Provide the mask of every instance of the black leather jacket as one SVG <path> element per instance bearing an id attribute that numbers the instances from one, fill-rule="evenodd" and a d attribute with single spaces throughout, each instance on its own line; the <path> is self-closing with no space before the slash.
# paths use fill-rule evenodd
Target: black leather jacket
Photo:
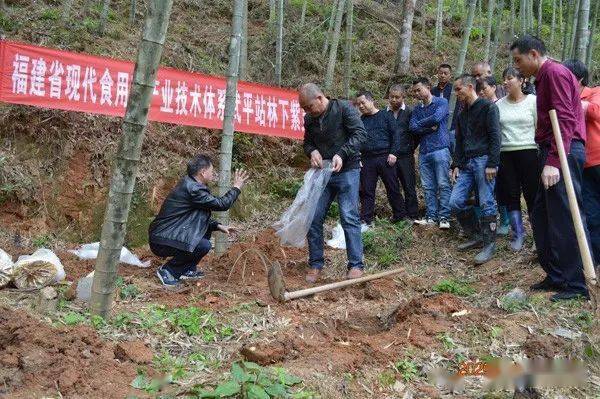
<path id="1" fill-rule="evenodd" d="M 219 223 L 211 218 L 211 211 L 225 211 L 231 207 L 240 193 L 239 188 L 233 187 L 223 197 L 216 197 L 211 194 L 208 187 L 189 176 L 185 176 L 169 194 L 163 203 L 158 215 L 151 223 L 149 227 L 149 239 L 151 243 L 169 246 L 192 253 L 207 231 L 215 231 Z"/>

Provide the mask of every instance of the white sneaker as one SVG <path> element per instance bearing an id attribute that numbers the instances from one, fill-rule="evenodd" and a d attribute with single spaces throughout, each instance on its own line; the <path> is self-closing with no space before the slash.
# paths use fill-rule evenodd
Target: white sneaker
<path id="1" fill-rule="evenodd" d="M 450 224 L 448 220 L 444 219 L 441 219 L 439 223 L 439 228 L 442 229 L 448 229 L 450 228 Z"/>
<path id="2" fill-rule="evenodd" d="M 436 223 L 433 219 L 429 218 L 422 218 L 424 219 L 416 220 L 414 222 L 415 224 L 422 225 L 435 225 Z"/>

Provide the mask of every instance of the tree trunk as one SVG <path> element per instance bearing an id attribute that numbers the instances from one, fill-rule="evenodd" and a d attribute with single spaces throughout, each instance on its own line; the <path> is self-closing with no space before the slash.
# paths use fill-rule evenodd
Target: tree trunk
<path id="1" fill-rule="evenodd" d="M 562 49 L 561 58 L 563 61 L 567 59 L 569 50 L 570 43 L 571 31 L 568 22 L 573 18 L 571 13 L 575 6 L 569 8 L 568 0 L 565 0 L 566 13 L 567 13 L 564 23 L 564 31 L 562 35 L 563 44 Z"/>
<path id="2" fill-rule="evenodd" d="M 492 25 L 493 19 L 493 14 L 495 6 L 495 0 L 488 0 L 487 21 L 485 41 L 484 50 L 484 57 L 482 58 L 486 61 L 490 60 L 491 42 Z"/>
<path id="3" fill-rule="evenodd" d="M 482 23 L 481 21 L 483 20 L 482 16 L 483 12 L 483 1 L 485 0 L 478 0 L 477 3 L 477 16 L 476 21 L 477 19 L 478 23 Z M 477 27 L 479 27 L 480 28 L 479 33 L 480 31 L 479 39 L 481 39 L 483 34 L 483 27 L 482 25 Z"/>
<path id="4" fill-rule="evenodd" d="M 575 5 L 571 30 L 571 40 L 569 45 L 569 49 L 568 58 L 574 58 L 575 53 L 577 48 L 577 38 L 578 40 L 577 31 L 580 5 L 582 0 L 575 0 Z"/>
<path id="5" fill-rule="evenodd" d="M 492 49 L 490 65 L 493 72 L 495 66 L 498 54 L 499 42 L 502 35 L 502 22 L 504 6 L 504 0 L 500 0 L 497 10 L 496 27 Z"/>
<path id="6" fill-rule="evenodd" d="M 442 35 L 443 25 L 443 9 L 444 1 L 442 0 L 437 0 L 437 5 L 436 22 L 435 29 L 434 46 L 435 50 L 438 50 L 439 48 L 440 43 Z"/>
<path id="7" fill-rule="evenodd" d="M 130 7 L 130 11 L 129 20 L 130 24 L 134 24 L 135 23 L 137 4 L 137 0 L 131 0 Z"/>
<path id="8" fill-rule="evenodd" d="M 218 190 L 220 196 L 224 195 L 230 188 L 233 140 L 234 136 L 234 126 L 240 55 L 241 51 L 243 10 L 244 0 L 234 0 L 233 5 L 232 30 L 229 47 L 229 56 L 225 103 L 222 136 L 220 151 L 219 174 Z M 227 237 L 222 233 L 217 233 L 215 241 L 215 251 L 218 255 L 224 253 L 227 248 Z M 226 226 L 229 222 L 229 211 L 217 213 L 218 220 Z"/>
<path id="9" fill-rule="evenodd" d="M 242 25 L 241 44 L 239 68 L 239 79 L 244 80 L 248 79 L 247 63 L 248 55 L 248 0 L 243 0 L 242 11 Z"/>
<path id="10" fill-rule="evenodd" d="M 412 36 L 412 27 L 416 0 L 403 0 L 402 21 L 401 31 L 399 36 L 395 66 L 395 73 L 399 75 L 408 75 L 410 68 L 410 55 Z"/>
<path id="11" fill-rule="evenodd" d="M 537 24 L 537 28 L 536 33 L 538 37 L 541 37 L 543 21 L 542 19 L 543 5 L 543 0 L 538 0 Z"/>
<path id="12" fill-rule="evenodd" d="M 301 17 L 300 21 L 300 25 L 303 26 L 305 23 L 306 14 L 307 8 L 307 4 L 308 0 L 304 0 L 302 6 Z"/>
<path id="13" fill-rule="evenodd" d="M 70 18 L 71 14 L 72 7 L 74 2 L 74 0 L 64 0 L 63 4 L 62 17 L 62 25 L 65 26 L 68 22 Z M 0 8 L 4 9 L 4 4 L 0 4 Z M 4 1 L 1 2 L 4 3 Z"/>
<path id="14" fill-rule="evenodd" d="M 336 12 L 337 12 L 339 0 L 333 0 L 331 14 L 329 20 L 328 27 L 328 31 L 325 37 L 321 53 L 321 58 L 323 59 L 326 57 L 329 46 L 329 41 L 331 36 L 332 36 L 335 23 Z"/>
<path id="15" fill-rule="evenodd" d="M 552 44 L 554 43 L 556 24 L 556 0 L 552 0 L 552 17 L 551 21 L 550 38 L 550 43 Z"/>
<path id="16" fill-rule="evenodd" d="M 584 63 L 586 62 L 588 38 L 589 32 L 588 28 L 589 28 L 590 0 L 580 0 L 580 6 L 577 29 L 577 40 L 576 42 L 577 46 L 575 50 L 574 57 Z"/>
<path id="17" fill-rule="evenodd" d="M 527 32 L 526 18 L 527 0 L 520 0 L 519 10 L 520 28 L 520 32 L 521 36 L 524 36 Z"/>
<path id="18" fill-rule="evenodd" d="M 105 32 L 108 19 L 108 15 L 109 13 L 111 0 L 103 0 L 103 5 L 100 17 L 99 26 L 98 31 L 101 36 L 104 35 Z"/>
<path id="19" fill-rule="evenodd" d="M 7 8 L 6 5 L 5 0 L 0 0 L 0 10 L 4 11 L 8 9 Z"/>
<path id="20" fill-rule="evenodd" d="M 588 70 L 592 70 L 592 58 L 594 46 L 594 37 L 599 16 L 599 10 L 600 0 L 595 0 L 594 11 L 592 19 L 591 29 L 589 38 L 586 58 L 586 62 Z"/>
<path id="21" fill-rule="evenodd" d="M 510 42 L 514 41 L 515 39 L 515 0 L 510 0 L 510 22 L 509 20 L 510 27 L 509 25 L 510 33 Z M 512 66 L 513 64 L 512 56 L 509 55 L 509 65 Z"/>
<path id="22" fill-rule="evenodd" d="M 270 25 L 274 25 L 276 20 L 276 0 L 269 0 L 269 23 Z"/>
<path id="23" fill-rule="evenodd" d="M 277 86 L 281 86 L 282 82 L 282 58 L 283 36 L 284 7 L 284 0 L 277 0 L 277 19 L 276 30 L 277 34 L 276 39 L 276 49 L 275 72 L 275 78 Z"/>
<path id="24" fill-rule="evenodd" d="M 150 0 L 142 37 L 137 57 L 126 113 L 121 126 L 122 132 L 111 180 L 107 204 L 100 242 L 98 257 L 95 264 L 95 270 L 90 301 L 92 314 L 106 318 L 110 312 L 116 280 L 118 263 L 125 236 L 128 215 L 135 183 L 148 114 L 167 30 L 173 1 L 169 0 Z"/>
<path id="25" fill-rule="evenodd" d="M 352 74 L 352 61 L 353 39 L 353 0 L 346 0 L 347 9 L 346 10 L 346 34 L 345 53 L 344 76 L 344 95 L 348 100 L 350 96 L 350 85 Z"/>
<path id="26" fill-rule="evenodd" d="M 473 21 L 475 13 L 476 5 L 477 0 L 468 0 L 468 12 L 466 24 L 463 34 L 461 46 L 459 52 L 456 71 L 456 77 L 463 73 L 466 57 L 470 36 L 473 25 Z M 448 127 L 451 127 L 452 119 L 454 114 L 454 110 L 456 103 L 456 95 L 454 89 L 451 95 L 449 107 L 449 112 Z"/>
<path id="27" fill-rule="evenodd" d="M 333 33 L 329 50 L 329 55 L 325 79 L 324 86 L 325 90 L 330 90 L 333 84 L 334 74 L 337 57 L 338 47 L 339 43 L 342 19 L 344 12 L 345 0 L 339 0 L 337 7 L 337 12 L 335 18 L 335 25 Z"/>
<path id="28" fill-rule="evenodd" d="M 528 0 L 529 12 L 528 22 L 529 26 L 528 32 L 531 34 L 533 34 L 534 21 L 535 19 L 534 13 L 533 0 Z"/>

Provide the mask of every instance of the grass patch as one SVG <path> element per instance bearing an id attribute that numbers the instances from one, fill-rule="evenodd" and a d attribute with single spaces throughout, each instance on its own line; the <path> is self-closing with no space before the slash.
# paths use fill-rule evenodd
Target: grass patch
<path id="1" fill-rule="evenodd" d="M 529 308 L 529 302 L 527 299 L 521 300 L 523 299 L 516 299 L 508 297 L 502 297 L 499 301 L 499 307 L 509 313 L 515 313 Z"/>
<path id="2" fill-rule="evenodd" d="M 408 223 L 404 222 L 394 223 L 381 219 L 377 219 L 373 227 L 363 234 L 363 241 L 365 257 L 368 263 L 382 267 L 387 268 L 401 260 L 400 251 L 410 244 L 412 237 Z"/>
<path id="3" fill-rule="evenodd" d="M 467 282 L 455 279 L 449 278 L 451 279 L 444 279 L 439 282 L 433 286 L 433 291 L 443 293 L 449 293 L 460 296 L 470 296 L 476 292 L 474 288 Z"/>
<path id="4" fill-rule="evenodd" d="M 282 199 L 293 199 L 302 185 L 304 181 L 296 179 L 287 179 L 279 180 L 277 179 L 270 183 L 269 192 L 276 197 Z"/>
<path id="5" fill-rule="evenodd" d="M 408 382 L 415 379 L 419 374 L 418 369 L 415 363 L 408 359 L 404 359 L 394 363 L 393 367 L 396 371 L 398 373 L 402 376 L 403 380 Z"/>

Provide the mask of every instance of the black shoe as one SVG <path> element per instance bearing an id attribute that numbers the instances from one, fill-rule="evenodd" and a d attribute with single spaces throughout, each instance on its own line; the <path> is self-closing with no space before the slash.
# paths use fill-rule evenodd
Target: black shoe
<path id="1" fill-rule="evenodd" d="M 204 278 L 205 274 L 200 270 L 188 270 L 180 276 L 180 280 L 198 280 Z"/>
<path id="2" fill-rule="evenodd" d="M 549 278 L 546 278 L 540 282 L 537 283 L 530 286 L 531 291 L 532 290 L 541 291 L 556 291 L 561 289 L 561 286 L 552 282 Z"/>
<path id="3" fill-rule="evenodd" d="M 588 291 L 578 291 L 562 290 L 551 296 L 550 300 L 553 302 L 557 302 L 563 300 L 582 299 L 589 300 L 590 298 Z"/>

